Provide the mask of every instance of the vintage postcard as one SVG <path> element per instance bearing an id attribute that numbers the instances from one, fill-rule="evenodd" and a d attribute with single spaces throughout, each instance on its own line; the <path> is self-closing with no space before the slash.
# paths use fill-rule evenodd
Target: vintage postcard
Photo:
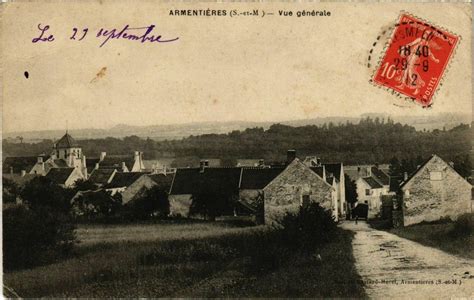
<path id="1" fill-rule="evenodd" d="M 258 2 L 162 1 L 4 1 L 0 4 L 2 143 L 2 226 L 3 296 L 10 298 L 42 297 L 239 298 L 435 298 L 474 298 L 474 246 L 472 118 L 473 97 L 472 8 L 471 1 L 337 1 L 262 1 Z"/>

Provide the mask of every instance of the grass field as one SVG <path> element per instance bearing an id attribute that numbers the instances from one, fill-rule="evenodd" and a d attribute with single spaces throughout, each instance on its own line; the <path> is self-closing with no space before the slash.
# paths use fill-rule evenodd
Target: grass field
<path id="1" fill-rule="evenodd" d="M 444 223 L 422 224 L 410 226 L 404 228 L 390 229 L 389 232 L 396 234 L 400 236 L 420 243 L 424 245 L 436 248 L 452 254 L 467 258 L 474 259 L 474 239 L 472 234 L 461 236 L 452 235 L 452 231 L 454 227 L 454 222 L 446 222 Z"/>
<path id="2" fill-rule="evenodd" d="M 253 296 L 282 297 L 296 296 L 301 297 L 364 297 L 363 287 L 356 282 L 360 279 L 355 269 L 351 246 L 351 233 L 339 230 L 333 242 L 316 250 L 312 255 L 302 255 L 287 250 L 279 245 L 272 231 L 265 227 L 240 227 L 216 221 L 216 223 L 176 224 L 171 223 L 135 225 L 83 226 L 78 229 L 78 235 L 81 240 L 72 257 L 53 264 L 32 269 L 5 273 L 4 283 L 22 297 L 164 297 L 168 296 L 221 297 L 249 297 Z"/>

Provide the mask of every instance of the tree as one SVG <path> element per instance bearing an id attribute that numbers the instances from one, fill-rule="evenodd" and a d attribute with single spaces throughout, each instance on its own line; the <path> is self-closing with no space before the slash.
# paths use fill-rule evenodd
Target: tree
<path id="1" fill-rule="evenodd" d="M 357 187 L 355 181 L 350 178 L 347 174 L 344 174 L 345 178 L 345 196 L 346 202 L 350 203 L 354 203 L 357 202 L 358 198 L 357 191 Z"/>
<path id="2" fill-rule="evenodd" d="M 75 227 L 70 214 L 70 192 L 54 184 L 44 177 L 37 177 L 32 180 L 19 192 L 24 204 L 6 208 L 3 212 L 3 234 L 4 266 L 11 269 L 29 267 L 50 261 L 68 253 L 72 248 L 75 241 L 74 231 Z"/>
<path id="3" fill-rule="evenodd" d="M 74 200 L 73 204 L 75 216 L 82 216 L 88 219 L 94 218 L 109 217 L 114 216 L 118 212 L 121 207 L 121 197 L 113 197 L 110 193 L 104 190 L 94 191 L 84 192 Z"/>
<path id="4" fill-rule="evenodd" d="M 391 158 L 389 162 L 390 163 L 389 170 L 389 175 L 392 176 L 401 176 L 402 174 L 401 165 L 397 157 L 396 158 L 395 156 Z"/>
<path id="5" fill-rule="evenodd" d="M 170 206 L 168 198 L 168 193 L 158 186 L 153 187 L 145 190 L 138 198 L 131 201 L 127 206 L 132 212 L 134 217 L 141 219 L 146 219 L 156 215 L 160 217 L 165 217 L 169 215 L 170 210 Z"/>

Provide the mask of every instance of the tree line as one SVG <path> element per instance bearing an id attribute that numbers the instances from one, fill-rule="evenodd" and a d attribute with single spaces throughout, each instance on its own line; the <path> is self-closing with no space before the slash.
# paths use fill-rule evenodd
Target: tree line
<path id="1" fill-rule="evenodd" d="M 401 160 L 415 160 L 418 156 L 427 157 L 435 153 L 447 160 L 453 160 L 457 157 L 469 155 L 471 147 L 472 129 L 468 124 L 462 124 L 449 130 L 417 130 L 412 126 L 395 123 L 392 119 L 366 118 L 357 123 L 313 125 L 295 127 L 279 124 L 275 124 L 266 129 L 259 127 L 251 128 L 241 131 L 236 130 L 226 134 L 208 134 L 188 137 L 183 139 L 158 141 L 132 136 L 123 138 L 87 139 L 79 141 L 87 157 L 98 157 L 101 151 L 106 151 L 108 155 L 130 155 L 135 151 L 143 151 L 146 159 L 156 159 L 166 157 L 172 157 L 184 160 L 192 158 L 221 158 L 230 163 L 239 158 L 262 158 L 269 162 L 283 161 L 288 148 L 297 150 L 298 156 L 317 155 L 325 161 L 341 161 L 346 164 L 379 163 L 389 163 L 394 156 Z M 11 156 L 25 156 L 51 152 L 53 140 L 45 140 L 39 143 L 12 143 L 4 140 L 3 151 Z"/>

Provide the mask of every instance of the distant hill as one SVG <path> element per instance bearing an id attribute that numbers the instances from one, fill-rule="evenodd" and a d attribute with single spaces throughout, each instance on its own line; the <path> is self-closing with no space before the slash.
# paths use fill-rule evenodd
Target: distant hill
<path id="1" fill-rule="evenodd" d="M 109 137 L 122 138 L 128 136 L 134 135 L 145 138 L 149 137 L 155 141 L 181 139 L 192 135 L 215 134 L 219 134 L 231 132 L 237 130 L 243 131 L 247 128 L 261 127 L 267 129 L 276 122 L 255 122 L 234 121 L 230 122 L 213 122 L 191 123 L 168 125 L 134 126 L 124 124 L 120 124 L 108 129 L 96 129 L 92 128 L 76 129 L 69 130 L 70 134 L 77 139 L 96 139 Z M 385 114 L 365 114 L 358 117 L 325 117 L 310 119 L 284 121 L 279 123 L 285 125 L 293 126 L 320 125 L 332 123 L 335 125 L 348 122 L 353 123 L 357 123 L 362 119 L 369 117 L 373 119 L 378 118 L 387 120 L 389 117 L 396 122 L 409 125 L 414 127 L 418 130 L 450 129 L 462 123 L 466 124 L 470 124 L 472 120 L 472 116 L 468 114 L 443 113 L 432 117 L 392 116 Z M 24 142 L 37 142 L 47 138 L 52 140 L 60 138 L 64 134 L 64 130 L 40 130 L 38 131 L 12 132 L 3 134 L 3 138 L 11 142 L 20 142 L 17 137 L 21 136 Z"/>

